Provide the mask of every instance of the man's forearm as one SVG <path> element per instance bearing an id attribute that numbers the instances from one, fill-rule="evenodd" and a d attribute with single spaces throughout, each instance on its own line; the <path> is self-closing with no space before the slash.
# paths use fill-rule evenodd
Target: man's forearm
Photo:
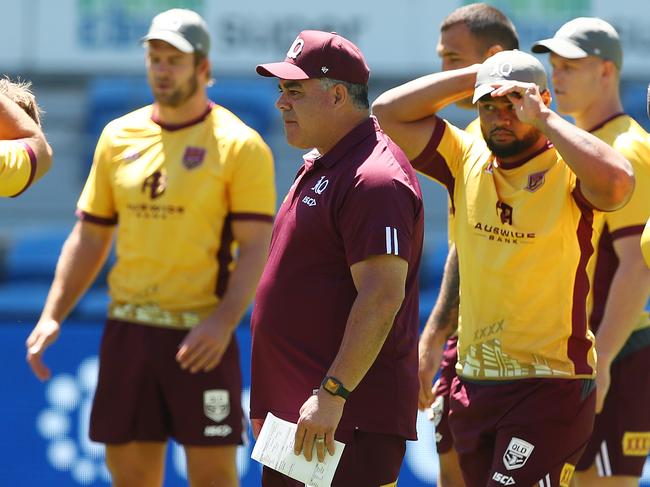
<path id="1" fill-rule="evenodd" d="M 358 295 L 351 309 L 342 342 L 337 355 L 327 374 L 335 377 L 342 382 L 347 389 L 352 390 L 359 384 L 377 357 L 393 324 L 396 315 L 401 305 L 402 298 L 391 292 L 384 294 L 379 292 Z"/>
<path id="2" fill-rule="evenodd" d="M 449 250 L 444 270 L 440 289 L 440 293 L 430 316 L 430 320 L 437 330 L 445 330 L 451 334 L 456 330 L 458 322 L 459 292 L 459 272 L 458 257 L 455 245 L 452 245 Z"/>
<path id="3" fill-rule="evenodd" d="M 78 222 L 64 244 L 57 265 L 54 278 L 41 315 L 41 319 L 49 319 L 60 322 L 64 320 L 87 289 L 91 285 L 105 261 L 110 250 L 112 229 L 101 230 L 106 232 L 106 236 L 98 240 L 88 238 L 84 233 L 82 227 L 84 223 Z"/>
<path id="4" fill-rule="evenodd" d="M 645 267 L 639 257 L 636 264 L 623 262 L 619 266 L 612 281 L 602 321 L 598 330 L 596 341 L 596 348 L 599 360 L 613 361 L 623 347 L 630 335 L 635 329 L 645 307 L 650 291 L 650 270 Z"/>
<path id="5" fill-rule="evenodd" d="M 423 330 L 420 341 L 420 345 L 428 348 L 439 347 L 443 347 L 448 337 L 456 331 L 458 324 L 459 302 L 459 277 L 458 258 L 455 245 L 451 245 L 448 255 L 444 270 L 439 294 Z"/>
<path id="6" fill-rule="evenodd" d="M 631 165 L 623 156 L 598 138 L 586 132 L 579 129 L 552 111 L 548 110 L 538 126 L 554 145 L 565 161 L 575 173 L 581 184 L 581 191 L 591 204 L 602 210 L 614 210 L 624 205 L 631 195 L 634 185 L 634 177 Z"/>
<path id="7" fill-rule="evenodd" d="M 52 152 L 51 148 L 47 142 L 41 129 L 27 114 L 23 109 L 4 95 L 0 94 L 0 140 L 11 140 L 24 139 L 35 153 L 38 163 L 36 169 L 35 180 L 39 179 L 49 168 L 51 164 Z"/>
<path id="8" fill-rule="evenodd" d="M 421 77 L 390 90 L 379 96 L 373 104 L 373 110 L 382 122 L 398 121 L 403 122 L 410 122 L 419 120 L 432 115 L 451 103 L 467 97 L 473 92 L 476 75 L 477 65 L 461 69 L 436 73 Z"/>

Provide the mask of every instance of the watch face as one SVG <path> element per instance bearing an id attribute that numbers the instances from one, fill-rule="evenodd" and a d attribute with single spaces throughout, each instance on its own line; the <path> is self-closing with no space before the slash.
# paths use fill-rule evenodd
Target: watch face
<path id="1" fill-rule="evenodd" d="M 338 392 L 339 385 L 333 380 L 330 378 L 328 378 L 324 387 L 330 392 L 334 394 Z"/>

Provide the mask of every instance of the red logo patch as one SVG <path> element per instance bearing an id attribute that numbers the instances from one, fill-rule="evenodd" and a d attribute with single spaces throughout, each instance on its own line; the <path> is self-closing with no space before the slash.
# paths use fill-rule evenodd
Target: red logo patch
<path id="1" fill-rule="evenodd" d="M 194 147 L 188 146 L 185 151 L 182 162 L 185 167 L 190 170 L 195 168 L 199 166 L 203 163 L 206 153 L 206 149 L 198 147 Z"/>

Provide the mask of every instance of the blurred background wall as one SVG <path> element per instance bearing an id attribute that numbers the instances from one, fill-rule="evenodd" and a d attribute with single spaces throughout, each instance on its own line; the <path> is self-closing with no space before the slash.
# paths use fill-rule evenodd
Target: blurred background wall
<path id="1" fill-rule="evenodd" d="M 403 0 L 397 3 L 378 0 L 341 0 L 292 2 L 187 0 L 26 0 L 2 2 L 3 27 L 0 31 L 0 72 L 33 81 L 37 97 L 45 111 L 44 128 L 55 153 L 52 171 L 17 200 L 0 200 L 0 353 L 6 364 L 0 371 L 0 435 L 0 486 L 63 485 L 109 485 L 102 463 L 103 449 L 86 439 L 88 410 L 96 373 L 96 352 L 107 299 L 102 275 L 68 321 L 57 346 L 45 357 L 54 368 L 55 378 L 44 387 L 31 376 L 24 361 L 24 341 L 40 312 L 63 240 L 73 224 L 75 204 L 88 171 L 99 132 L 109 120 L 152 101 L 144 76 L 144 54 L 139 42 L 155 13 L 174 7 L 191 8 L 203 14 L 213 34 L 211 57 L 216 84 L 210 90 L 211 99 L 232 109 L 263 135 L 275 154 L 279 199 L 284 196 L 300 163 L 301 151 L 287 147 L 274 105 L 277 91 L 275 81 L 256 77 L 254 68 L 257 63 L 280 60 L 299 31 L 310 28 L 338 32 L 354 41 L 364 53 L 371 69 L 370 100 L 387 88 L 441 68 L 435 52 L 440 21 L 455 8 L 468 2 L 457 0 Z M 613 24 L 621 33 L 625 54 L 622 89 L 625 110 L 648 129 L 645 111 L 646 86 L 650 78 L 650 11 L 646 0 L 498 0 L 487 2 L 503 10 L 516 24 L 524 51 L 536 40 L 551 36 L 561 24 L 577 16 L 599 16 Z M 424 320 L 435 298 L 446 253 L 446 195 L 436 183 L 422 179 L 426 208 L 426 246 L 423 260 L 421 314 Z M 399 486 L 432 485 L 437 472 L 431 426 L 420 417 L 420 441 L 409 446 Z M 259 465 L 249 460 L 251 446 L 241 448 L 240 465 L 244 486 L 259 485 Z M 172 445 L 166 485 L 185 485 L 181 450 Z M 248 371 L 249 325 L 246 319 L 238 331 L 245 375 Z M 476 114 L 453 107 L 442 113 L 449 120 L 464 127 Z M 650 466 L 645 471 L 650 483 Z"/>

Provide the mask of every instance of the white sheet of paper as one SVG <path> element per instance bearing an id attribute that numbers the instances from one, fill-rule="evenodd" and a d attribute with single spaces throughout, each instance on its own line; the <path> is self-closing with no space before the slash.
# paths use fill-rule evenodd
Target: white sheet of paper
<path id="1" fill-rule="evenodd" d="M 326 452 L 325 459 L 323 463 L 318 462 L 315 449 L 313 453 L 312 461 L 308 462 L 303 455 L 295 455 L 293 451 L 294 445 L 294 438 L 297 428 L 296 424 L 278 418 L 268 413 L 251 455 L 253 459 L 296 480 L 303 482 L 309 487 L 330 487 L 344 448 L 345 444 L 335 441 L 335 453 L 332 457 Z"/>

